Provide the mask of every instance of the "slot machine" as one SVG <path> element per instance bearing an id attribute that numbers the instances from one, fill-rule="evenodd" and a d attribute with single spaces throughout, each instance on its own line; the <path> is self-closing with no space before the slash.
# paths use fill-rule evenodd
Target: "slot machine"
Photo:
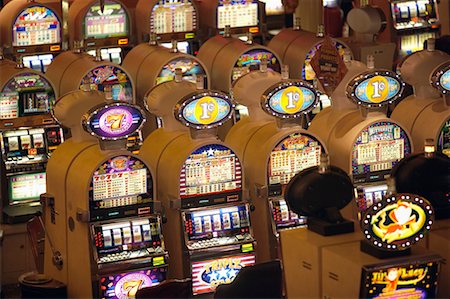
<path id="1" fill-rule="evenodd" d="M 433 139 L 436 143 L 435 145 L 438 152 L 445 154 L 450 157 L 450 111 L 449 106 L 450 102 L 447 95 L 450 90 L 450 56 L 443 52 L 432 49 L 433 41 L 429 40 L 429 49 L 417 52 L 407 57 L 403 62 L 399 70 L 400 70 L 403 80 L 414 87 L 414 94 L 401 101 L 395 108 L 391 115 L 391 118 L 402 123 L 408 129 L 411 134 L 413 144 L 417 151 L 422 151 L 424 147 L 424 141 L 427 139 Z"/>
<path id="2" fill-rule="evenodd" d="M 359 66 L 347 74 L 334 93 L 342 95 L 335 97 L 336 104 L 343 106 L 338 109 L 332 107 L 318 114 L 311 123 L 309 130 L 322 138 L 327 146 L 332 164 L 345 170 L 351 177 L 355 186 L 357 205 L 349 205 L 346 212 L 353 215 L 345 215 L 352 219 L 372 205 L 381 201 L 388 189 L 385 180 L 389 175 L 391 168 L 414 150 L 409 131 L 398 122 L 386 116 L 387 106 L 399 99 L 404 89 L 405 84 L 396 73 L 386 70 L 374 69 L 373 59 L 368 59 L 369 63 L 368 69 L 364 70 L 364 66 Z M 359 211 L 349 211 L 357 206 Z M 348 103 L 342 103 L 346 98 Z"/>
<path id="3" fill-rule="evenodd" d="M 241 268 L 255 263 L 255 241 L 252 235 L 252 227 L 250 223 L 250 205 L 244 193 L 243 184 L 244 177 L 240 159 L 234 150 L 218 139 L 216 135 L 216 128 L 232 117 L 233 104 L 224 92 L 203 89 L 200 79 L 197 86 L 180 78 L 174 81 L 167 82 L 157 86 L 147 95 L 147 106 L 150 112 L 162 118 L 164 126 L 153 132 L 145 140 L 139 155 L 157 170 L 158 184 L 158 195 L 162 202 L 167 220 L 163 229 L 172 232 L 164 237 L 171 259 L 170 278 L 191 277 L 193 282 L 193 295 L 212 293 L 217 285 L 232 282 Z M 171 99 L 168 104 L 165 99 Z M 152 144 L 159 145 L 152 148 Z"/>
<path id="4" fill-rule="evenodd" d="M 0 12 L 0 32 L 5 54 L 17 59 L 21 56 L 25 66 L 41 72 L 45 72 L 48 66 L 56 55 L 63 49 L 62 22 L 61 6 L 58 2 L 54 3 L 46 2 L 22 0 L 7 2 Z"/>
<path id="5" fill-rule="evenodd" d="M 22 66 L 0 57 L 0 143 L 2 152 L 1 169 L 1 187 L 3 214 L 3 222 L 10 223 L 27 222 L 36 212 L 41 210 L 38 196 L 46 191 L 46 178 L 45 171 L 47 162 L 52 153 L 64 140 L 63 132 L 59 125 L 55 122 L 50 113 L 52 107 L 58 94 L 49 78 L 40 72 Z"/>
<path id="6" fill-rule="evenodd" d="M 436 38 L 440 36 L 441 27 L 438 9 L 438 5 L 436 0 L 391 0 L 387 1 L 381 0 L 369 0 L 370 5 L 380 8 L 386 16 L 386 22 L 387 29 L 379 34 L 379 41 L 388 43 L 392 42 L 396 44 L 398 49 L 398 59 L 412 53 L 423 49 L 425 41 L 430 38 Z"/>
<path id="7" fill-rule="evenodd" d="M 168 48 L 172 47 L 171 41 L 177 41 L 177 48 L 180 52 L 193 55 L 198 51 L 199 45 L 198 41 L 199 35 L 199 14 L 196 2 L 191 0 L 180 0 L 176 1 L 168 0 L 154 0 L 150 1 L 144 0 L 139 0 L 136 5 L 136 22 L 137 36 L 140 43 L 150 41 L 150 34 L 153 33 L 158 36 L 158 42 L 163 46 Z"/>
<path id="8" fill-rule="evenodd" d="M 291 20 L 294 14 L 285 12 L 285 8 L 281 0 L 263 0 L 259 2 L 264 3 L 264 8 L 265 24 L 267 32 L 269 36 L 273 36 L 279 33 L 282 28 L 289 27 L 288 24 L 293 22 Z"/>
<path id="9" fill-rule="evenodd" d="M 235 100 L 249 108 L 249 116 L 241 120 L 232 127 L 225 138 L 225 142 L 236 149 L 236 153 L 243 157 L 242 163 L 246 174 L 246 182 L 255 210 L 251 215 L 252 223 L 257 223 L 253 230 L 258 243 L 256 250 L 258 263 L 275 259 L 281 259 L 280 242 L 279 238 L 281 231 L 305 227 L 307 219 L 304 215 L 298 215 L 291 211 L 283 196 L 286 186 L 294 175 L 302 170 L 319 164 L 322 153 L 327 153 L 320 139 L 303 129 L 301 124 L 302 116 L 319 104 L 319 94 L 310 83 L 299 80 L 290 80 L 287 75 L 288 71 L 284 70 L 284 75 L 264 69 L 247 74 L 238 79 L 234 85 L 232 91 Z"/>
<path id="10" fill-rule="evenodd" d="M 135 42 L 133 38 L 134 32 L 130 9 L 125 5 L 125 1 L 115 0 L 107 0 L 102 2 L 99 0 L 94 0 L 82 1 L 78 0 L 73 2 L 68 11 L 69 43 L 73 49 L 75 41 L 83 41 L 86 52 L 94 57 L 96 54 L 96 49 L 100 49 L 102 60 L 109 61 L 120 64 L 127 52 Z"/>
<path id="11" fill-rule="evenodd" d="M 67 284 L 68 297 L 89 298 L 133 298 L 139 289 L 154 286 L 165 280 L 168 267 L 168 258 L 161 229 L 160 206 L 155 196 L 153 171 L 140 158 L 126 150 L 126 138 L 145 123 L 141 109 L 134 105 L 123 102 L 106 102 L 103 94 L 97 91 L 87 91 L 81 90 L 67 94 L 58 101 L 59 105 L 55 110 L 55 116 L 78 133 L 72 143 L 73 147 L 62 148 L 55 153 L 55 159 L 50 161 L 48 168 L 48 193 L 42 197 L 45 204 L 45 226 L 47 231 L 44 272 Z M 82 108 L 81 102 L 91 109 L 80 115 Z M 76 107 L 76 113 L 71 113 L 66 109 Z M 101 104 L 92 106 L 93 101 Z M 95 136 L 97 143 L 92 142 Z"/>

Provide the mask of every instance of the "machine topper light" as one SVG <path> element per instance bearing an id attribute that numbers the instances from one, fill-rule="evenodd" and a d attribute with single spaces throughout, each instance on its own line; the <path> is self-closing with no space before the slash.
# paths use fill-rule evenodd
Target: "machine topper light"
<path id="1" fill-rule="evenodd" d="M 317 106 L 319 102 L 319 92 L 315 90 L 313 86 L 306 82 L 298 80 L 292 80 L 278 83 L 268 88 L 263 95 L 261 99 L 261 106 L 266 112 L 274 116 L 282 118 L 296 118 L 309 112 Z"/>
<path id="2" fill-rule="evenodd" d="M 347 96 L 359 105 L 362 105 L 368 107 L 380 107 L 391 103 L 397 100 L 402 94 L 404 89 L 405 83 L 401 81 L 400 77 L 392 71 L 375 71 L 373 72 L 369 72 L 357 76 L 347 85 Z"/>
<path id="3" fill-rule="evenodd" d="M 437 68 L 433 73 L 431 77 L 431 84 L 436 88 L 442 93 L 445 94 L 449 92 L 450 92 L 450 62 L 447 62 Z"/>
<path id="4" fill-rule="evenodd" d="M 101 105 L 96 107 L 85 115 L 83 121 L 83 128 L 89 133 L 103 140 L 112 140 L 125 139 L 132 134 L 140 129 L 145 122 L 144 113 L 139 107 L 126 103 L 116 103 L 112 104 Z"/>
<path id="5" fill-rule="evenodd" d="M 221 126 L 226 121 L 232 117 L 232 113 L 234 110 L 234 105 L 225 93 L 217 91 L 202 91 L 184 98 L 175 106 L 175 117 L 186 126 L 198 129 L 207 129 Z"/>
<path id="6" fill-rule="evenodd" d="M 416 195 L 404 193 L 393 195 L 378 203 L 371 206 L 366 212 L 362 220 L 362 229 L 368 241 L 376 247 L 394 251 L 406 249 L 423 238 L 426 232 L 430 230 L 434 217 L 434 211 L 430 203 L 425 199 Z"/>

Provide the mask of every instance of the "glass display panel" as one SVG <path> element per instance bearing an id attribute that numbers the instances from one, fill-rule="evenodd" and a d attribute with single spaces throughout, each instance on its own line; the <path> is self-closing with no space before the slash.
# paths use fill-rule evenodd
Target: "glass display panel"
<path id="1" fill-rule="evenodd" d="M 376 185 L 359 186 L 358 191 L 357 204 L 360 212 L 364 211 L 373 205 L 381 201 L 386 194 L 387 192 L 387 184 L 382 183 L 384 184 Z"/>
<path id="2" fill-rule="evenodd" d="M 37 55 L 27 56 L 23 57 L 23 62 L 24 66 L 28 67 L 37 71 L 45 73 L 48 66 L 52 62 L 53 58 L 53 54 L 45 54 L 43 55 Z"/>
<path id="3" fill-rule="evenodd" d="M 177 58 L 172 60 L 167 64 L 163 67 L 156 79 L 156 84 L 160 84 L 169 81 L 174 80 L 175 76 L 175 70 L 179 67 L 182 71 L 183 80 L 186 80 L 195 84 L 196 80 L 196 76 L 201 75 L 207 80 L 205 71 L 198 61 L 194 59 L 187 57 Z M 205 86 L 207 86 L 206 83 L 205 81 Z"/>
<path id="4" fill-rule="evenodd" d="M 17 47 L 24 46 L 31 46 L 61 43 L 61 28 L 59 19 L 53 11 L 46 7 L 35 5 L 25 8 L 16 19 L 12 28 L 13 34 L 13 46 Z"/>
<path id="5" fill-rule="evenodd" d="M 254 26 L 258 26 L 258 1 L 252 0 L 219 0 L 217 11 L 217 29 L 224 29 L 226 25 L 230 25 L 231 28 L 245 27 Z"/>
<path id="6" fill-rule="evenodd" d="M 41 162 L 42 157 L 38 159 L 38 155 L 47 155 L 47 148 L 44 135 L 46 131 L 42 128 L 36 128 L 38 129 L 22 130 L 14 130 L 2 132 L 2 149 L 4 158 L 6 163 L 11 162 L 17 164 L 29 162 L 31 157 L 34 163 Z"/>
<path id="7" fill-rule="evenodd" d="M 450 119 L 448 119 L 443 126 L 440 131 L 440 133 L 438 139 L 438 150 L 449 157 L 450 157 Z"/>
<path id="8" fill-rule="evenodd" d="M 177 42 L 177 47 L 178 51 L 185 54 L 189 54 L 190 53 L 190 49 L 189 42 L 185 41 L 179 41 L 181 42 Z M 164 47 L 167 48 L 171 49 L 172 47 L 172 43 L 159 43 L 159 45 Z"/>
<path id="9" fill-rule="evenodd" d="M 392 13 L 394 18 L 394 26 L 397 30 L 417 28 L 429 27 L 438 22 L 438 19 L 435 0 L 413 0 L 409 1 L 393 1 L 391 4 Z"/>
<path id="10" fill-rule="evenodd" d="M 197 27 L 196 18 L 196 10 L 190 0 L 159 0 L 153 8 L 150 23 L 150 32 L 153 32 L 157 34 L 175 33 L 182 32 L 188 32 L 195 31 Z"/>
<path id="11" fill-rule="evenodd" d="M 281 0 L 261 0 L 260 2 L 266 3 L 265 4 L 265 9 L 266 15 L 279 15 L 284 14 L 285 11 L 284 8 L 283 4 Z"/>
<path id="12" fill-rule="evenodd" d="M 87 80 L 90 84 L 92 89 L 106 92 L 110 92 L 113 100 L 118 101 L 122 101 L 130 103 L 133 102 L 133 89 L 132 85 L 131 80 L 123 69 L 117 66 L 111 65 L 102 65 L 104 66 L 99 66 L 93 69 L 81 80 L 80 85 L 80 89 L 84 81 Z"/>
<path id="13" fill-rule="evenodd" d="M 299 217 L 297 214 L 290 210 L 285 200 L 280 198 L 281 199 L 272 199 L 270 202 L 270 206 L 273 218 L 277 231 L 288 228 L 297 227 L 302 225 L 306 225 L 307 220 L 306 217 Z"/>
<path id="14" fill-rule="evenodd" d="M 188 157 L 181 170 L 180 183 L 180 197 L 183 198 L 199 196 L 199 195 L 235 191 L 241 190 L 242 186 L 241 167 L 240 162 L 232 150 L 222 145 L 216 144 L 212 144 L 201 147 L 196 150 Z"/>
<path id="15" fill-rule="evenodd" d="M 101 49 L 101 56 L 102 60 L 107 61 L 109 61 L 116 64 L 121 64 L 122 60 L 122 48 L 103 48 L 105 49 Z M 90 50 L 86 53 L 94 57 L 96 56 L 96 50 Z"/>
<path id="16" fill-rule="evenodd" d="M 33 201 L 39 200 L 41 194 L 46 193 L 46 175 L 45 171 L 40 173 L 35 173 L 16 175 L 12 176 L 8 178 L 9 182 L 9 204 L 11 205 Z"/>
<path id="17" fill-rule="evenodd" d="M 243 267 L 250 266 L 255 264 L 255 255 L 251 254 L 239 254 L 217 259 L 213 259 L 193 262 L 191 266 L 192 268 L 193 294 L 194 295 L 204 294 L 214 292 L 214 291 L 218 285 L 231 283 L 239 272 Z"/>
<path id="18" fill-rule="evenodd" d="M 84 32 L 85 38 L 103 38 L 127 36 L 129 31 L 128 24 L 129 22 L 127 12 L 121 4 L 110 0 L 104 0 L 104 8 L 102 12 L 99 0 L 88 9 L 84 19 Z"/>
<path id="19" fill-rule="evenodd" d="M 231 77 L 232 82 L 236 80 L 245 74 L 251 71 L 258 70 L 262 59 L 266 58 L 268 63 L 267 66 L 270 70 L 271 69 L 276 72 L 281 72 L 281 67 L 280 62 L 275 55 L 271 51 L 263 49 L 253 49 L 248 51 L 241 55 L 233 68 L 232 73 L 232 79 Z"/>

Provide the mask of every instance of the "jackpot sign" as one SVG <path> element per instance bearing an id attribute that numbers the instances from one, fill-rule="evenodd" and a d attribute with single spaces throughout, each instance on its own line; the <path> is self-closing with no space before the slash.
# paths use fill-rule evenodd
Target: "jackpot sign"
<path id="1" fill-rule="evenodd" d="M 403 193 L 393 195 L 378 203 L 371 206 L 366 212 L 362 221 L 362 229 L 367 239 L 372 245 L 381 249 L 396 251 L 406 249 L 423 238 L 426 232 L 430 230 L 434 217 L 434 212 L 430 203 L 425 199 L 416 195 Z"/>
<path id="2" fill-rule="evenodd" d="M 399 76 L 393 72 L 389 71 L 377 71 L 375 72 L 370 72 L 356 77 L 347 85 L 347 96 L 359 105 L 370 107 L 380 107 L 391 103 L 398 99 L 402 94 L 404 89 L 405 83 L 401 81 Z"/>
<path id="3" fill-rule="evenodd" d="M 302 81 L 290 81 L 279 83 L 266 90 L 261 99 L 261 105 L 266 112 L 274 116 L 282 118 L 297 118 L 303 113 L 304 115 L 316 107 L 319 101 L 319 94 L 310 83 Z"/>
<path id="4" fill-rule="evenodd" d="M 85 116 L 83 122 L 83 126 L 88 133 L 104 140 L 111 140 L 124 139 L 140 129 L 145 121 L 144 114 L 142 110 L 138 107 L 127 103 L 116 103 L 109 105 L 102 105 L 96 108 Z"/>

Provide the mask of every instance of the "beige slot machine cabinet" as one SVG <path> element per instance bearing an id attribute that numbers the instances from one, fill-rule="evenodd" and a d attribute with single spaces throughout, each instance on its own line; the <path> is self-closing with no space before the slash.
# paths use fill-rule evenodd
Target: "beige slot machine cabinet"
<path id="1" fill-rule="evenodd" d="M 243 186 L 244 176 L 240 160 L 235 151 L 217 138 L 216 133 L 217 127 L 232 117 L 233 105 L 228 96 L 222 92 L 206 90 L 200 84 L 195 92 L 186 93 L 175 106 L 170 106 L 164 101 L 172 91 L 176 92 L 175 96 L 181 96 L 184 90 L 195 88 L 194 84 L 179 79 L 156 86 L 147 98 L 147 105 L 150 112 L 163 118 L 163 127 L 156 130 L 145 139 L 139 155 L 157 170 L 158 194 L 162 201 L 167 219 L 163 229 L 171 232 L 164 238 L 172 260 L 169 276 L 173 278 L 191 277 L 193 282 L 193 295 L 212 293 L 217 285 L 232 282 L 241 268 L 255 263 L 254 242 L 250 220 L 250 205 L 245 195 Z"/>
<path id="2" fill-rule="evenodd" d="M 171 47 L 171 41 L 178 41 L 177 47 L 179 51 L 188 54 L 193 54 L 197 51 L 199 46 L 198 42 L 199 20 L 199 14 L 196 1 L 190 0 L 179 0 L 175 1 L 171 0 L 138 0 L 136 7 L 136 25 L 138 42 L 149 42 L 151 33 L 157 34 L 159 43 L 166 47 Z"/>
<path id="3" fill-rule="evenodd" d="M 101 48 L 101 57 L 105 60 L 120 64 L 128 49 L 135 42 L 133 39 L 134 34 L 133 22 L 131 17 L 130 10 L 126 5 L 126 1 L 114 0 L 109 0 L 103 1 L 103 8 L 100 0 L 78 0 L 73 2 L 68 11 L 69 43 L 73 49 L 76 41 L 83 41 L 85 49 L 93 56 L 95 56 L 95 50 Z"/>
<path id="4" fill-rule="evenodd" d="M 450 56 L 440 51 L 435 51 L 430 49 L 414 53 L 407 58 L 401 65 L 400 70 L 403 80 L 414 87 L 414 94 L 406 98 L 398 104 L 392 113 L 391 118 L 402 123 L 411 134 L 413 144 L 417 151 L 423 151 L 425 139 L 433 139 L 436 143 L 436 150 L 450 156 L 450 102 L 447 94 L 450 90 Z"/>
<path id="5" fill-rule="evenodd" d="M 90 298 L 134 298 L 135 293 L 141 288 L 154 286 L 165 280 L 167 271 L 167 255 L 161 230 L 161 218 L 158 211 L 160 206 L 155 197 L 153 172 L 141 159 L 125 150 L 126 137 L 138 129 L 145 121 L 142 111 L 136 106 L 122 102 L 103 103 L 92 107 L 81 116 L 77 113 L 70 114 L 66 109 L 74 106 L 78 108 L 78 112 L 82 111 L 79 103 L 100 102 L 105 100 L 104 95 L 96 91 L 75 91 L 63 97 L 60 108 L 55 111 L 55 115 L 68 122 L 79 133 L 78 140 L 73 140 L 74 147 L 61 149 L 49 166 L 48 192 L 45 196 L 45 220 L 47 232 L 47 239 L 45 255 L 45 272 L 63 281 L 67 286 L 69 297 Z M 94 144 L 88 135 L 98 138 L 100 144 Z M 81 132 L 81 122 L 87 134 Z"/>
<path id="6" fill-rule="evenodd" d="M 23 57 L 23 61 L 26 66 L 38 71 L 45 72 L 52 60 L 63 48 L 61 8 L 59 1 L 52 3 L 48 1 L 41 3 L 38 1 L 18 0 L 8 2 L 0 12 L 0 32 L 2 44 L 7 55 L 16 58 Z"/>
<path id="7" fill-rule="evenodd" d="M 280 231 L 302 227 L 306 226 L 306 217 L 296 214 L 290 210 L 283 196 L 286 186 L 295 174 L 306 168 L 318 165 L 322 154 L 326 152 L 322 142 L 315 136 L 303 129 L 301 124 L 302 116 L 318 106 L 319 94 L 310 83 L 299 80 L 287 80 L 287 70 L 283 76 L 276 72 L 260 70 L 247 74 L 238 79 L 234 85 L 232 91 L 234 99 L 249 108 L 249 117 L 242 119 L 230 129 L 226 137 L 225 142 L 236 148 L 239 155 L 243 157 L 243 163 L 246 176 L 246 182 L 255 210 L 251 215 L 252 223 L 258 223 L 253 228 L 258 243 L 256 249 L 258 262 L 262 262 L 281 258 L 281 250 L 279 244 Z"/>
<path id="8" fill-rule="evenodd" d="M 63 142 L 64 138 L 62 130 L 52 117 L 50 111 L 58 96 L 57 92 L 49 78 L 40 72 L 22 66 L 0 57 L 0 141 L 2 153 L 1 168 L 1 188 L 3 212 L 3 222 L 10 223 L 25 222 L 31 218 L 36 212 L 42 210 L 39 201 L 39 195 L 45 192 L 45 170 L 48 159 L 53 151 Z"/>

